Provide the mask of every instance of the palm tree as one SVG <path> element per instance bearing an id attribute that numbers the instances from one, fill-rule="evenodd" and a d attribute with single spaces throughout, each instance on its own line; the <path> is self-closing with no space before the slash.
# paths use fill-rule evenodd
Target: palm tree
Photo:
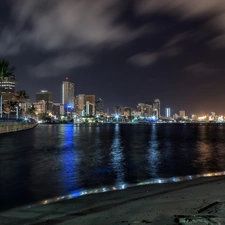
<path id="1" fill-rule="evenodd" d="M 31 117 L 35 117 L 36 113 L 35 115 L 36 109 L 34 105 L 33 103 L 30 107 L 31 108 L 28 108 L 26 112 L 27 112 L 27 114 Z"/>
<path id="2" fill-rule="evenodd" d="M 8 77 L 14 73 L 15 67 L 11 66 L 10 66 L 8 61 L 4 59 L 3 58 L 0 62 L 0 117 L 2 117 L 2 97 L 3 87 L 3 83 L 7 77 Z"/>
<path id="3" fill-rule="evenodd" d="M 29 95 L 27 94 L 25 90 L 19 90 L 16 94 L 16 98 L 18 103 L 21 103 L 21 107 L 22 113 L 23 115 L 23 110 L 22 103 L 23 103 L 29 99 Z"/>

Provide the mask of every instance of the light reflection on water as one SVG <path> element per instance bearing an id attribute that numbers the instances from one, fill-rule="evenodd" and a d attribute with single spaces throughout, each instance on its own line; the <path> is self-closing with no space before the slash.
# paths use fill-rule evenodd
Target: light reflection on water
<path id="1" fill-rule="evenodd" d="M 59 171 L 62 172 L 58 175 L 60 175 L 62 180 L 66 187 L 65 190 L 75 189 L 79 187 L 78 186 L 76 182 L 78 180 L 77 177 L 77 173 L 79 160 L 78 155 L 76 148 L 76 135 L 75 137 L 76 131 L 77 126 L 66 126 L 64 130 L 60 129 L 60 131 L 62 139 L 61 147 L 59 148 L 63 149 L 63 150 L 59 156 L 59 161 L 61 162 L 61 166 L 62 170 Z"/>
<path id="2" fill-rule="evenodd" d="M 139 125 L 125 124 L 85 125 L 75 126 L 71 124 L 61 124 L 59 125 L 41 125 L 32 130 L 0 136 L 0 163 L 1 167 L 0 176 L 0 202 L 7 202 L 0 206 L 0 210 L 25 205 L 43 200 L 47 203 L 58 196 L 65 198 L 75 197 L 90 193 L 96 193 L 113 190 L 118 190 L 137 185 L 181 181 L 204 176 L 195 174 L 205 174 L 209 176 L 224 175 L 223 172 L 219 174 L 215 171 L 221 171 L 225 171 L 225 126 L 189 124 L 185 125 L 173 124 Z"/>
<path id="3" fill-rule="evenodd" d="M 117 124 L 116 123 L 114 136 L 113 140 L 110 153 L 111 155 L 111 161 L 112 167 L 116 174 L 115 183 L 116 186 L 120 185 L 124 183 L 125 171 L 123 163 L 124 157 L 123 151 L 123 147 L 121 145 L 121 139 L 119 125 Z"/>
<path id="4" fill-rule="evenodd" d="M 152 126 L 151 129 L 151 134 L 149 144 L 147 159 L 148 159 L 148 167 L 147 167 L 150 173 L 154 178 L 157 175 L 158 167 L 160 163 L 160 162 L 159 158 L 161 157 L 160 154 L 158 141 L 156 137 L 156 126 Z"/>

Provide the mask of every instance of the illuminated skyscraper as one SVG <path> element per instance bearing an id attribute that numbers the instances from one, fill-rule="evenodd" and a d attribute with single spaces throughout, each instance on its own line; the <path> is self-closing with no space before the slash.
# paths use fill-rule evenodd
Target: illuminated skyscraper
<path id="1" fill-rule="evenodd" d="M 140 114 L 143 118 L 144 116 L 145 103 L 138 103 L 137 107 L 137 111 L 141 113 Z"/>
<path id="2" fill-rule="evenodd" d="M 179 117 L 184 119 L 185 117 L 185 111 L 184 110 L 180 110 L 179 113 Z"/>
<path id="3" fill-rule="evenodd" d="M 48 111 L 52 111 L 53 101 L 53 93 L 51 92 L 46 91 L 48 90 L 41 90 L 40 92 L 36 92 L 36 102 L 40 102 L 40 101 L 44 100 L 46 104 L 46 112 Z"/>
<path id="4" fill-rule="evenodd" d="M 160 112 L 160 100 L 159 99 L 155 99 L 153 105 L 153 109 L 156 119 L 159 119 L 160 115 L 161 117 Z"/>
<path id="5" fill-rule="evenodd" d="M 64 108 L 69 108 L 67 107 L 74 109 L 74 83 L 68 81 L 68 78 L 66 78 L 66 81 L 63 81 L 62 88 L 62 103 L 64 104 Z"/>
<path id="6" fill-rule="evenodd" d="M 171 115 L 171 109 L 170 108 L 166 108 L 165 111 L 165 115 L 166 117 L 170 117 Z"/>
<path id="7" fill-rule="evenodd" d="M 13 98 L 15 98 L 15 75 L 10 75 L 6 77 L 4 77 L 4 78 L 1 82 L 0 89 L 1 94 L 2 92 L 2 98 L 3 102 L 12 101 Z"/>
<path id="8" fill-rule="evenodd" d="M 86 110 L 86 115 L 95 115 L 95 95 L 85 95 L 86 108 L 85 112 Z"/>
<path id="9" fill-rule="evenodd" d="M 90 95 L 81 94 L 77 95 L 75 99 L 76 103 L 76 110 L 79 116 L 91 115 L 95 115 L 95 95 Z"/>
<path id="10" fill-rule="evenodd" d="M 75 97 L 76 111 L 79 116 L 84 116 L 85 99 L 85 94 L 80 94 Z"/>
<path id="11" fill-rule="evenodd" d="M 146 103 L 139 103 L 137 106 L 137 111 L 141 113 L 139 114 L 143 117 L 152 117 L 153 115 L 153 111 L 152 104 Z"/>
<path id="12" fill-rule="evenodd" d="M 104 103 L 102 99 L 100 98 L 96 101 L 95 105 L 96 103 L 96 113 L 99 114 L 103 114 L 104 108 Z"/>
<path id="13" fill-rule="evenodd" d="M 13 75 L 9 75 L 11 76 L 4 77 L 3 81 L 1 83 L 1 92 L 4 93 L 14 93 L 15 91 L 15 76 Z"/>

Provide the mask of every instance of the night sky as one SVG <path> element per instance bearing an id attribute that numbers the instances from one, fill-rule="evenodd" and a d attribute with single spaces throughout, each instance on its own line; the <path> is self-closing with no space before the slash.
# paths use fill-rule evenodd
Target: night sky
<path id="1" fill-rule="evenodd" d="M 209 113 L 213 111 L 218 114 L 225 113 L 225 79 L 224 75 L 225 67 L 225 0 L 188 0 L 184 1 L 176 0 L 79 0 L 0 0 L 0 57 L 9 60 L 16 68 L 15 75 L 17 80 L 16 91 L 25 89 L 33 102 L 35 98 L 35 93 L 43 89 L 53 92 L 54 102 L 61 102 L 61 94 L 62 82 L 67 76 L 70 81 L 75 83 L 75 94 L 93 94 L 103 99 L 106 107 L 112 107 L 116 105 L 134 107 L 140 102 L 148 103 L 157 98 L 161 100 L 161 111 L 164 115 L 164 107 L 170 107 L 173 114 L 182 109 L 188 114 L 197 113 Z"/>

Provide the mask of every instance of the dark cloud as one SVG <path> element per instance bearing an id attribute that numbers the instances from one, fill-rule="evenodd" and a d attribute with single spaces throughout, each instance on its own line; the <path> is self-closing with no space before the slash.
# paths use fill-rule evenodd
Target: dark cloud
<path id="1" fill-rule="evenodd" d="M 81 45 L 87 45 L 90 47 L 94 47 L 104 45 L 119 45 L 134 39 L 140 35 L 143 31 L 142 29 L 136 30 L 132 30 L 125 24 L 120 23 L 120 24 L 114 22 L 120 12 L 120 8 L 117 0 L 116 1 L 104 0 L 96 0 L 95 3 L 90 5 L 90 1 L 85 0 L 81 1 L 75 1 L 67 0 L 63 1 L 55 0 L 54 1 L 50 0 L 46 3 L 43 1 L 31 0 L 22 0 L 14 4 L 14 10 L 13 8 L 16 23 L 14 28 L 23 35 L 23 40 L 21 39 L 22 42 L 31 42 L 36 46 L 40 47 L 47 50 L 70 49 Z M 29 24 L 28 30 L 21 25 Z"/>
<path id="2" fill-rule="evenodd" d="M 225 34 L 225 26 L 224 22 L 225 16 L 225 2 L 222 0 L 213 0 L 215 1 L 207 0 L 197 0 L 199 1 L 192 0 L 186 1 L 172 0 L 174 1 L 166 0 L 157 1 L 151 0 L 140 0 L 137 5 L 137 12 L 140 16 L 141 14 L 147 15 L 152 14 L 156 12 L 164 14 L 176 16 L 179 20 L 194 20 L 198 18 L 204 18 L 205 22 L 205 25 L 211 29 L 215 30 L 219 32 L 218 37 L 214 37 L 211 44 L 218 48 L 219 47 L 225 46 L 220 43 L 223 39 L 223 34 Z"/>
<path id="3" fill-rule="evenodd" d="M 61 102 L 61 93 L 60 89 L 62 80 L 68 76 L 75 85 L 78 93 L 91 93 L 106 99 L 108 103 L 130 105 L 135 106 L 138 101 L 150 101 L 157 97 L 168 106 L 170 101 L 178 105 L 182 104 L 193 105 L 191 101 L 192 96 L 187 94 L 190 89 L 189 85 L 196 85 L 194 99 L 199 93 L 199 99 L 206 90 L 200 80 L 207 77 L 204 81 L 204 86 L 210 83 L 210 90 L 215 96 L 223 91 L 223 86 L 212 82 L 208 78 L 212 75 L 224 84 L 222 75 L 224 70 L 225 27 L 224 23 L 225 13 L 225 0 L 191 0 L 187 1 L 173 0 L 143 0 L 133 1 L 127 0 L 123 1 L 117 0 L 97 0 L 93 1 L 85 0 L 3 0 L 6 8 L 0 8 L 1 14 L 0 57 L 7 57 L 16 67 L 16 74 L 18 82 L 17 89 L 26 89 L 31 96 L 33 92 L 43 89 L 50 89 L 54 94 L 55 101 Z"/>
<path id="4" fill-rule="evenodd" d="M 52 52 L 56 52 L 57 57 L 53 56 L 52 58 L 44 59 L 41 63 L 37 62 L 33 69 L 30 65 L 27 69 L 35 71 L 32 73 L 36 76 L 41 76 L 52 75 L 56 76 L 73 68 L 87 66 L 93 62 L 95 53 L 102 49 L 108 49 L 116 47 L 136 39 L 146 32 L 149 33 L 151 28 L 147 23 L 136 29 L 132 29 L 123 22 L 117 23 L 115 21 L 121 12 L 121 7 L 118 0 L 113 1 L 107 0 L 97 0 L 92 4 L 86 0 L 79 1 L 65 0 L 66 1 L 56 0 L 43 1 L 35 0 L 18 0 L 13 2 L 12 7 L 12 13 L 15 23 L 12 25 L 4 27 L 0 40 L 0 55 L 15 55 L 22 54 L 27 48 L 31 48 L 36 51 Z M 64 65 L 62 69 L 62 64 Z"/>
<path id="5" fill-rule="evenodd" d="M 128 59 L 128 62 L 130 62 L 138 66 L 143 67 L 149 66 L 153 64 L 160 58 L 160 54 L 156 52 L 152 53 L 139 53 L 133 56 Z"/>
<path id="6" fill-rule="evenodd" d="M 172 58 L 178 55 L 182 52 L 180 45 L 179 47 L 180 42 L 184 40 L 190 36 L 186 33 L 181 33 L 183 34 L 178 34 L 175 36 L 171 38 L 165 43 L 164 42 L 162 46 L 158 51 L 150 52 L 143 52 L 136 54 L 132 56 L 128 59 L 128 62 L 132 63 L 140 67 L 145 67 L 150 66 L 154 64 L 158 61 L 162 59 L 165 59 Z"/>
<path id="7" fill-rule="evenodd" d="M 219 70 L 217 70 L 202 62 L 198 62 L 200 63 L 196 63 L 188 66 L 184 68 L 184 72 L 185 72 L 189 75 L 195 75 L 194 78 L 198 77 L 203 78 L 209 75 L 213 75 L 212 74 L 217 72 Z"/>
<path id="8" fill-rule="evenodd" d="M 215 1 L 207 0 L 199 0 L 197 1 L 193 0 L 185 1 L 173 0 L 175 1 L 165 0 L 158 1 L 150 0 L 141 0 L 139 1 L 138 2 L 138 13 L 142 14 L 146 14 L 150 13 L 159 12 L 166 14 L 173 14 L 179 16 L 182 20 L 195 18 L 203 16 L 205 17 L 210 15 L 211 16 L 218 16 L 218 14 L 220 14 L 224 13 L 225 6 L 225 2 L 222 0 L 213 0 Z"/>
<path id="9" fill-rule="evenodd" d="M 39 77 L 51 77 L 58 76 L 64 74 L 70 70 L 75 68 L 78 67 L 82 67 L 90 65 L 92 62 L 92 60 L 90 56 L 89 59 L 86 55 L 69 53 L 71 54 L 61 54 L 61 55 L 57 57 L 53 57 L 43 62 L 32 68 L 28 68 L 28 71 L 33 70 L 33 75 Z"/>
<path id="10" fill-rule="evenodd" d="M 218 36 L 209 41 L 208 42 L 209 47 L 216 49 L 218 49 L 225 48 L 225 34 L 222 34 Z"/>

